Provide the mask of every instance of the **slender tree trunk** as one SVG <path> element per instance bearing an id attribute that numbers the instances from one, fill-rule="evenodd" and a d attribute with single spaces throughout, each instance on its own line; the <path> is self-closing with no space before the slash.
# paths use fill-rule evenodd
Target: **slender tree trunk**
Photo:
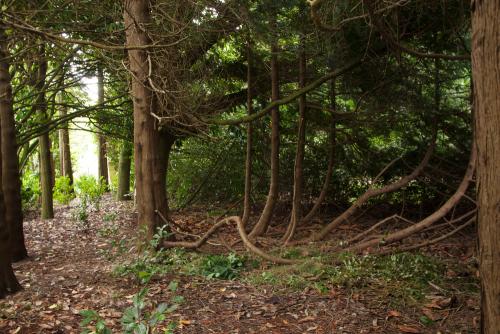
<path id="1" fill-rule="evenodd" d="M 106 138 L 103 134 L 99 134 L 98 137 L 98 174 L 99 180 L 103 180 L 107 188 L 109 185 L 108 164 L 107 159 Z M 100 66 L 97 73 L 98 83 L 98 103 L 100 104 L 104 103 L 104 76 L 103 71 Z"/>
<path id="2" fill-rule="evenodd" d="M 40 174 L 41 192 L 41 199 L 42 203 L 41 216 L 42 219 L 50 219 L 54 217 L 53 208 L 52 173 L 53 175 L 49 134 L 47 133 L 38 137 L 39 147 Z M 37 80 L 35 87 L 38 91 L 37 101 L 35 103 L 35 107 L 40 116 L 40 120 L 43 122 L 47 121 L 47 104 L 44 91 L 47 69 L 47 61 L 45 57 L 45 50 L 44 45 L 40 46 L 39 61 Z"/>
<path id="3" fill-rule="evenodd" d="M 5 216 L 4 194 L 2 188 L 2 178 L 0 178 L 0 299 L 4 298 L 7 293 L 14 293 L 20 290 L 21 287 L 16 278 L 12 268 L 11 261 L 12 256 L 11 252 L 7 222 Z M 1 76 L 0 79 L 0 95 L 7 93 L 5 82 Z M 0 153 L 0 173 L 2 169 L 1 162 L 2 158 Z M 1 143 L 1 136 L 0 141 Z"/>
<path id="4" fill-rule="evenodd" d="M 280 137 L 280 120 L 279 107 L 272 108 L 271 117 L 272 124 L 271 133 L 271 172 L 270 187 L 265 206 L 259 220 L 249 235 L 252 238 L 264 234 L 267 230 L 270 221 L 273 215 L 274 208 L 278 199 L 279 189 L 279 159 Z M 275 35 L 271 48 L 271 71 L 272 101 L 275 101 L 279 99 L 279 80 L 278 57 L 279 48 L 278 47 L 278 39 Z M 271 22 L 273 33 L 277 36 L 277 29 L 276 14 L 274 14 Z"/>
<path id="5" fill-rule="evenodd" d="M 246 150 L 245 173 L 244 207 L 242 222 L 245 227 L 249 219 L 251 212 L 252 171 L 253 145 L 253 122 L 247 122 L 247 137 Z M 252 46 L 250 38 L 247 43 L 247 112 L 250 116 L 253 112 L 253 80 L 252 73 L 253 61 Z"/>
<path id="6" fill-rule="evenodd" d="M 158 107 L 156 99 L 149 86 L 148 77 L 148 56 L 145 50 L 136 49 L 128 51 L 130 69 L 133 74 L 132 81 L 132 93 L 134 109 L 134 151 L 136 198 L 138 217 L 138 224 L 148 226 L 148 237 L 151 238 L 157 227 L 164 224 L 157 211 L 168 218 L 168 205 L 166 193 L 166 177 L 168 160 L 171 148 L 176 138 L 168 133 L 160 133 L 155 126 L 155 120 L 150 113 Z M 124 14 L 127 45 L 149 45 L 151 41 L 144 29 L 150 19 L 149 1 L 143 0 L 126 0 Z"/>
<path id="7" fill-rule="evenodd" d="M 132 144 L 127 141 L 123 141 L 120 154 L 118 173 L 118 181 L 117 200 L 123 200 L 132 199 L 128 195 L 130 191 L 130 182 L 131 162 L 132 148 Z"/>
<path id="8" fill-rule="evenodd" d="M 307 215 L 302 219 L 302 223 L 306 223 L 312 220 L 312 219 L 324 201 L 326 197 L 329 187 L 332 176 L 335 163 L 336 147 L 336 122 L 335 113 L 337 108 L 336 101 L 336 80 L 332 79 L 330 86 L 330 90 L 331 116 L 330 144 L 329 157 L 327 171 L 322 187 L 321 191 L 313 206 Z"/>
<path id="9" fill-rule="evenodd" d="M 472 66 L 474 89 L 475 134 L 478 153 L 477 174 L 478 228 L 481 288 L 481 333 L 492 334 L 500 334 L 500 185 L 500 58 L 499 54 L 500 42 L 500 1 L 483 1 L 477 0 L 472 2 Z"/>
<path id="10" fill-rule="evenodd" d="M 60 165 L 61 175 L 69 178 L 71 184 L 73 184 L 73 174 L 71 156 L 69 134 L 68 124 L 66 121 L 62 126 L 59 131 L 59 143 L 60 161 Z M 59 105 L 60 103 L 59 116 L 64 118 L 67 114 L 67 108 L 63 105 L 62 92 L 59 95 Z"/>
<path id="11" fill-rule="evenodd" d="M 21 184 L 18 158 L 17 151 L 15 120 L 13 106 L 11 80 L 9 72 L 9 65 L 6 60 L 8 56 L 7 43 L 3 28 L 0 25 L 0 90 L 0 130 L 2 139 L 1 143 L 2 165 L 2 173 L 0 173 L 0 177 L 3 181 L 3 190 L 4 194 L 9 194 L 4 198 L 5 208 L 5 222 L 8 230 L 12 260 L 17 261 L 24 259 L 28 256 L 24 240 L 22 203 L 21 196 Z"/>
<path id="12" fill-rule="evenodd" d="M 302 203 L 303 187 L 303 168 L 305 145 L 305 138 L 306 120 L 305 116 L 306 112 L 306 94 L 302 94 L 299 99 L 299 112 L 297 144 L 294 168 L 294 176 L 293 195 L 291 219 L 283 239 L 287 243 L 293 236 L 297 226 L 302 219 L 303 211 Z M 304 36 L 301 36 L 301 48 L 299 56 L 299 90 L 306 86 L 306 66 L 305 41 Z"/>

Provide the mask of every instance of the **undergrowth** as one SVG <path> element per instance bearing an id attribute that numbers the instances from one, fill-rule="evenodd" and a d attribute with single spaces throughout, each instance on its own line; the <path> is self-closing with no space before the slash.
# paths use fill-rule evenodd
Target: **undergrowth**
<path id="1" fill-rule="evenodd" d="M 385 296 L 393 303 L 413 304 L 421 300 L 429 291 L 432 285 L 446 287 L 449 283 L 445 275 L 447 264 L 436 258 L 417 253 L 402 253 L 380 256 L 373 255 L 361 256 L 345 253 L 334 257 L 326 255 L 320 255 L 314 256 L 298 265 L 290 266 L 271 266 L 264 270 L 254 271 L 245 276 L 245 281 L 256 286 L 261 285 L 272 288 L 298 291 L 308 288 L 317 290 L 321 293 L 325 293 L 335 289 L 346 289 L 354 291 L 361 291 L 366 288 L 375 289 Z M 302 251 L 295 249 L 289 249 L 282 256 L 289 258 L 300 258 Z M 457 278 L 453 283 L 457 284 Z M 465 279 L 464 284 L 469 280 Z"/>

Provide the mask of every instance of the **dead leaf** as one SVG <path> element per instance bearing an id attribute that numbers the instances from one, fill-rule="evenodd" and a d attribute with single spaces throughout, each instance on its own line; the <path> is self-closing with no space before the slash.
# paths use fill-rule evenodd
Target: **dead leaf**
<path id="1" fill-rule="evenodd" d="M 398 311 L 394 310 L 390 310 L 387 315 L 386 319 L 388 319 L 392 317 L 401 317 L 401 313 Z"/>
<path id="2" fill-rule="evenodd" d="M 422 313 L 428 318 L 433 321 L 434 321 L 438 320 L 442 318 L 439 314 L 433 313 L 431 309 L 424 307 L 422 309 Z"/>
<path id="3" fill-rule="evenodd" d="M 299 320 L 298 319 L 298 323 L 302 323 L 316 320 L 316 317 L 312 316 L 308 316 L 306 317 Z"/>
<path id="4" fill-rule="evenodd" d="M 406 325 L 399 325 L 398 328 L 401 332 L 406 333 L 411 333 L 418 334 L 422 332 L 418 329 L 417 328 Z"/>

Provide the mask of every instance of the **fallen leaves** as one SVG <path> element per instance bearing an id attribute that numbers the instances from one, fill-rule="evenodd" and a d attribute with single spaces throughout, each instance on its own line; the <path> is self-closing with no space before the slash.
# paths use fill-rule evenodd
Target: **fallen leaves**
<path id="1" fill-rule="evenodd" d="M 418 328 L 406 325 L 399 325 L 398 328 L 402 333 L 411 333 L 418 334 L 422 332 L 418 329 Z"/>

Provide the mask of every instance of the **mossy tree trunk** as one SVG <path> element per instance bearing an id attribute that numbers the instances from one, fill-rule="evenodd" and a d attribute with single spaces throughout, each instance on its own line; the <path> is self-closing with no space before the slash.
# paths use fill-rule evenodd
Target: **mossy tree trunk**
<path id="1" fill-rule="evenodd" d="M 41 219 L 51 219 L 54 217 L 53 204 L 52 173 L 53 175 L 50 140 L 48 132 L 38 137 L 39 147 L 39 169 L 41 189 Z M 39 114 L 39 117 L 42 123 L 48 121 L 47 108 L 47 104 L 45 94 L 45 85 L 47 70 L 47 60 L 45 56 L 45 49 L 43 45 L 41 45 L 39 51 L 37 81 L 34 88 L 39 92 L 34 106 Z"/>
<path id="2" fill-rule="evenodd" d="M 120 153 L 118 173 L 118 181 L 117 200 L 126 200 L 131 198 L 128 195 L 130 191 L 131 162 L 132 148 L 132 144 L 127 141 L 123 141 Z"/>
<path id="3" fill-rule="evenodd" d="M 61 127 L 59 131 L 59 142 L 60 164 L 61 175 L 69 178 L 71 184 L 73 184 L 73 173 L 71 157 L 70 143 L 69 134 L 68 124 L 66 121 Z M 63 93 L 62 91 L 59 95 L 59 105 L 60 103 L 59 112 L 59 116 L 64 118 L 67 114 L 67 109 L 64 103 L 62 95 Z"/>
<path id="4" fill-rule="evenodd" d="M 98 174 L 99 180 L 103 180 L 103 181 L 107 187 L 109 186 L 108 163 L 107 158 L 106 137 L 102 134 L 98 134 Z M 100 104 L 104 103 L 104 74 L 102 68 L 103 67 L 99 67 L 97 72 L 98 84 L 98 103 Z"/>

